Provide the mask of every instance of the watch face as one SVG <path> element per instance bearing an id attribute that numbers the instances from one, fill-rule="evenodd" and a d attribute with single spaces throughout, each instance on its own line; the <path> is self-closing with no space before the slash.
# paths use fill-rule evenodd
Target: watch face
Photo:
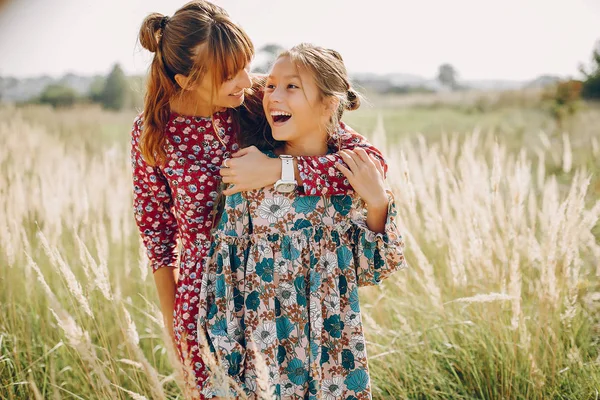
<path id="1" fill-rule="evenodd" d="M 277 185 L 275 189 L 279 192 L 282 193 L 289 193 L 295 190 L 296 186 L 295 184 L 291 183 L 281 183 Z"/>

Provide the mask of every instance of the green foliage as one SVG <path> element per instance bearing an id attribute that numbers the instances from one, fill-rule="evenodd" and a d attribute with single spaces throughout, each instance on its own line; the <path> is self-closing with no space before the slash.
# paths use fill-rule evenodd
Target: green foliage
<path id="1" fill-rule="evenodd" d="M 70 107 L 74 105 L 78 100 L 78 96 L 75 90 L 71 87 L 59 84 L 52 84 L 47 86 L 41 94 L 38 100 L 40 104 L 48 104 L 54 107 Z"/>
<path id="2" fill-rule="evenodd" d="M 596 45 L 596 47 L 592 54 L 592 60 L 589 69 L 587 69 L 583 66 L 580 68 L 582 73 L 584 74 L 586 78 L 583 83 L 582 92 L 582 97 L 586 99 L 591 99 L 600 100 L 600 40 Z"/>
<path id="3" fill-rule="evenodd" d="M 549 90 L 543 96 L 547 103 L 549 111 L 560 129 L 562 127 L 565 119 L 575 114 L 580 107 L 582 90 L 583 86 L 582 82 L 577 80 L 570 80 L 560 82 Z"/>
<path id="4" fill-rule="evenodd" d="M 97 76 L 94 80 L 90 86 L 88 93 L 88 97 L 91 102 L 96 103 L 102 103 L 102 97 L 106 83 L 106 78 L 102 76 Z"/>
<path id="5" fill-rule="evenodd" d="M 128 90 L 128 82 L 124 73 L 119 64 L 116 64 L 106 79 L 106 82 L 103 90 L 100 95 L 100 102 L 104 108 L 111 110 L 121 110 L 127 105 L 129 88 Z"/>

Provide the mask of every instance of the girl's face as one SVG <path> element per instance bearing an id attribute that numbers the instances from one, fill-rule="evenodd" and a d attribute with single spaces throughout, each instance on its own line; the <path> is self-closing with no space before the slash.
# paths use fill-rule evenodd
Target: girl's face
<path id="1" fill-rule="evenodd" d="M 272 129 L 273 138 L 279 141 L 294 142 L 303 142 L 326 141 L 327 137 L 326 125 L 329 119 L 326 105 L 316 84 L 311 72 L 304 68 L 297 67 L 287 55 L 278 59 L 273 66 L 267 79 L 263 101 L 263 106 L 268 122 Z"/>

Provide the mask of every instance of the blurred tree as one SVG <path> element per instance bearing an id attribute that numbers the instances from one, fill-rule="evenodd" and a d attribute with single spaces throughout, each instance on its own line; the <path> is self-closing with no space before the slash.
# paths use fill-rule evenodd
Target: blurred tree
<path id="1" fill-rule="evenodd" d="M 38 99 L 38 102 L 44 104 L 49 104 L 55 108 L 60 107 L 70 107 L 74 105 L 78 99 L 77 92 L 71 87 L 59 84 L 50 84 L 43 90 Z"/>
<path id="2" fill-rule="evenodd" d="M 589 99 L 600 99 L 600 41 L 598 41 L 593 51 L 592 56 L 591 65 L 587 68 L 581 64 L 580 69 L 585 78 L 582 89 L 582 97 Z"/>
<path id="3" fill-rule="evenodd" d="M 451 90 L 456 90 L 458 87 L 457 80 L 458 74 L 457 70 L 450 64 L 446 63 L 439 66 L 437 80 L 444 86 Z"/>
<path id="4" fill-rule="evenodd" d="M 564 122 L 578 111 L 581 101 L 583 86 L 583 82 L 576 80 L 568 80 L 560 82 L 544 93 L 543 97 L 546 101 L 548 105 L 548 109 L 555 121 L 559 130 L 562 130 L 564 126 Z"/>
<path id="5" fill-rule="evenodd" d="M 102 103 L 102 97 L 106 83 L 106 78 L 102 76 L 95 76 L 94 79 L 90 85 L 87 96 L 91 102 L 98 103 Z"/>
<path id="6" fill-rule="evenodd" d="M 128 100 L 129 88 L 127 79 L 119 64 L 115 64 L 112 70 L 106 79 L 104 87 L 100 95 L 100 101 L 104 108 L 114 110 L 119 110 L 125 107 Z"/>
<path id="7" fill-rule="evenodd" d="M 258 62 L 253 67 L 253 72 L 261 73 L 263 74 L 267 73 L 273 63 L 278 55 L 285 49 L 281 46 L 277 44 L 270 43 L 265 45 L 258 50 L 257 54 L 257 58 Z"/>

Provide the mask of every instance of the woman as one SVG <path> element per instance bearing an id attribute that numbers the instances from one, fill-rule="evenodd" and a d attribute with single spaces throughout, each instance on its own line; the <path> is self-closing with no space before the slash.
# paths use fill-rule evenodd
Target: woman
<path id="1" fill-rule="evenodd" d="M 288 176 L 289 160 L 271 159 L 253 148 L 240 150 L 239 142 L 244 138 L 243 124 L 253 131 L 253 117 L 241 106 L 253 83 L 247 69 L 254 53 L 252 42 L 241 28 L 232 22 L 223 9 L 206 1 L 194 1 L 185 5 L 170 18 L 156 13 L 148 15 L 141 26 L 139 40 L 143 47 L 154 53 L 147 82 L 147 90 L 143 112 L 135 121 L 132 132 L 132 158 L 135 218 L 151 264 L 166 327 L 170 330 L 182 360 L 193 376 L 186 376 L 198 389 L 205 378 L 204 365 L 199 354 L 196 325 L 200 287 L 203 271 L 203 262 L 211 243 L 212 211 L 221 180 L 219 172 L 224 161 L 235 172 L 224 178 L 235 185 L 234 189 L 250 190 L 282 181 L 282 190 L 293 186 L 293 178 L 281 179 L 284 166 Z M 293 174 L 306 193 L 342 194 L 351 190 L 347 181 L 333 166 L 342 159 L 340 155 L 333 154 L 327 157 L 297 157 L 292 160 Z M 379 151 L 364 142 L 364 138 L 348 129 L 341 133 L 338 150 L 364 146 L 369 153 L 380 156 Z M 182 246 L 176 251 L 178 240 Z"/>

